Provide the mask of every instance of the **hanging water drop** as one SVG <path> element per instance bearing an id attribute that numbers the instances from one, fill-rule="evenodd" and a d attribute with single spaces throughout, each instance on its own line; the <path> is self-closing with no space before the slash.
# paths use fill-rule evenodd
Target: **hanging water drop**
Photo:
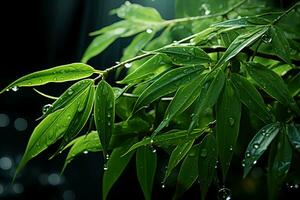
<path id="1" fill-rule="evenodd" d="M 234 118 L 230 117 L 228 120 L 230 126 L 232 127 L 233 126 L 235 122 Z"/>
<path id="2" fill-rule="evenodd" d="M 248 159 L 251 155 L 249 152 L 246 152 L 246 156 Z"/>
<path id="3" fill-rule="evenodd" d="M 42 111 L 43 115 L 44 113 L 45 115 L 52 106 L 52 104 L 47 104 L 43 106 Z"/>
<path id="4" fill-rule="evenodd" d="M 162 188 L 164 189 L 165 188 L 165 184 L 162 184 L 161 187 Z"/>
<path id="5" fill-rule="evenodd" d="M 200 8 L 199 7 L 201 15 L 209 15 L 211 12 L 209 8 L 209 5 L 207 4 L 202 4 Z"/>
<path id="6" fill-rule="evenodd" d="M 88 154 L 88 151 L 86 150 L 82 153 L 87 154 Z"/>
<path id="7" fill-rule="evenodd" d="M 262 36 L 262 41 L 265 43 L 271 43 L 272 42 L 272 38 L 269 36 L 265 34 Z"/>
<path id="8" fill-rule="evenodd" d="M 71 89 L 70 88 L 67 92 L 68 95 L 72 95 L 73 94 L 73 90 Z"/>
<path id="9" fill-rule="evenodd" d="M 15 86 L 10 89 L 13 89 L 11 90 L 15 92 L 19 90 L 20 89 L 16 86 Z"/>
<path id="10" fill-rule="evenodd" d="M 218 200 L 231 200 L 231 190 L 225 187 L 221 187 L 223 188 L 219 189 L 218 194 Z"/>
<path id="11" fill-rule="evenodd" d="M 255 159 L 253 162 L 254 166 L 257 162 Z"/>
<path id="12" fill-rule="evenodd" d="M 149 28 L 145 30 L 147 31 L 146 32 L 150 34 L 154 31 L 150 28 Z"/>
<path id="13" fill-rule="evenodd" d="M 132 65 L 132 63 L 127 63 L 123 66 L 125 66 L 125 68 L 130 68 Z"/>
<path id="14" fill-rule="evenodd" d="M 105 163 L 103 167 L 104 171 L 107 171 L 108 169 L 108 167 L 106 163 Z"/>

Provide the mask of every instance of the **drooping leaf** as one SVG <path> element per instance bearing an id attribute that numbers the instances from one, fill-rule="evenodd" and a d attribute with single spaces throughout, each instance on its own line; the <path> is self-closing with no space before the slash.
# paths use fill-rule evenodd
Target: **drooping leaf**
<path id="1" fill-rule="evenodd" d="M 257 161 L 265 151 L 276 136 L 278 133 L 280 129 L 280 124 L 276 122 L 277 123 L 272 123 L 265 126 L 256 133 L 256 134 L 248 145 L 247 149 L 245 153 L 245 159 L 243 160 L 244 172 L 244 177 L 246 177 L 249 172 L 254 164 L 256 164 Z"/>
<path id="2" fill-rule="evenodd" d="M 136 168 L 138 180 L 143 191 L 145 199 L 147 200 L 151 200 L 151 197 L 154 180 L 157 164 L 157 156 L 155 152 L 153 153 L 151 149 L 150 148 L 146 146 L 141 146 L 143 147 L 138 148 L 136 154 Z"/>
<path id="3" fill-rule="evenodd" d="M 295 149 L 300 152 L 300 125 L 298 124 L 288 124 L 287 127 L 287 134 L 290 142 Z"/>
<path id="4" fill-rule="evenodd" d="M 198 146 L 200 145 L 196 145 L 192 147 L 183 161 L 178 175 L 177 178 L 176 190 L 174 195 L 173 199 L 179 199 L 185 191 L 186 191 L 194 184 L 198 177 L 198 152 Z"/>
<path id="5" fill-rule="evenodd" d="M 200 144 L 198 149 L 199 151 L 198 156 L 199 154 L 198 165 L 198 169 L 200 184 L 201 195 L 201 199 L 204 200 L 210 186 L 215 176 L 216 172 L 215 165 L 216 167 L 218 157 L 217 152 L 217 143 L 215 138 L 212 134 L 208 134 L 202 141 Z"/>
<path id="6" fill-rule="evenodd" d="M 232 81 L 234 85 L 237 89 L 240 96 L 240 99 L 243 104 L 259 118 L 264 122 L 266 123 L 270 123 L 272 119 L 272 115 L 271 115 L 270 111 L 267 110 L 267 107 L 262 97 L 253 84 L 248 81 L 247 79 L 240 75 L 235 73 L 234 72 L 231 76 Z"/>
<path id="7" fill-rule="evenodd" d="M 286 84 L 284 82 L 281 77 L 276 74 L 276 73 L 262 65 L 257 63 L 247 63 L 246 67 L 248 72 L 251 77 L 260 87 L 262 89 L 271 96 L 273 97 L 281 103 L 288 106 L 294 111 L 299 114 L 300 112 L 300 111 L 295 101 L 291 95 L 290 94 Z"/>
<path id="8" fill-rule="evenodd" d="M 114 93 L 112 87 L 104 80 L 102 80 L 98 85 L 96 90 L 94 107 L 94 115 L 96 127 L 99 135 L 100 140 L 103 150 L 104 154 L 106 154 L 114 127 L 115 109 L 115 104 Z"/>
<path id="9" fill-rule="evenodd" d="M 195 110 L 193 114 L 192 121 L 189 127 L 188 132 L 192 131 L 197 124 L 200 116 L 201 116 L 206 109 L 211 107 L 216 103 L 220 93 L 222 90 L 225 80 L 225 76 L 223 71 L 219 70 L 216 75 L 215 77 L 213 77 L 214 75 L 215 74 L 212 74 L 208 75 L 207 79 L 211 78 L 208 76 L 212 76 L 214 79 L 211 83 L 210 81 L 207 86 L 205 85 L 202 86 L 201 90 L 195 105 Z"/>
<path id="10" fill-rule="evenodd" d="M 276 55 L 278 55 L 281 59 L 287 63 L 291 63 L 290 56 L 290 47 L 286 36 L 282 30 L 279 27 L 275 26 L 271 26 L 270 29 L 271 44 L 273 50 Z"/>
<path id="11" fill-rule="evenodd" d="M 216 65 L 216 67 L 221 65 L 229 60 L 235 56 L 243 49 L 247 46 L 251 45 L 253 43 L 263 35 L 268 29 L 268 27 L 263 26 L 250 30 L 250 31 L 238 36 L 230 45 L 222 56 L 218 61 Z"/>
<path id="12" fill-rule="evenodd" d="M 280 135 L 278 143 L 274 143 L 271 148 L 271 150 L 269 156 L 269 161 L 268 182 L 268 189 L 269 197 L 268 197 L 270 200 L 277 199 L 279 190 L 280 190 L 280 186 L 282 185 L 291 165 L 292 153 L 292 149 L 288 140 L 286 133 L 286 128 L 282 134 L 280 134 Z"/>
<path id="13" fill-rule="evenodd" d="M 171 93 L 175 91 L 178 87 L 183 85 L 187 83 L 193 78 L 197 76 L 203 72 L 204 68 L 203 66 L 193 66 L 191 67 L 183 67 L 174 69 L 168 72 L 163 75 L 149 86 L 145 89 L 138 99 L 135 105 L 134 111 L 135 111 L 146 105 L 163 96 Z"/>
<path id="14" fill-rule="evenodd" d="M 250 18 L 248 17 L 242 17 L 238 19 L 232 19 L 220 22 L 213 24 L 211 25 L 214 27 L 220 27 L 224 28 L 235 27 L 245 27 L 252 26 L 256 25 L 250 22 L 252 21 L 247 20 Z"/>
<path id="15" fill-rule="evenodd" d="M 197 65 L 211 62 L 211 60 L 207 53 L 200 48 L 200 47 L 191 46 L 187 46 L 181 45 L 183 46 L 173 46 L 165 48 L 159 51 L 166 54 L 171 58 L 171 59 L 174 64 L 179 65 Z"/>
<path id="16" fill-rule="evenodd" d="M 43 120 L 40 123 L 34 130 L 30 138 L 26 148 L 25 152 L 21 161 L 16 171 L 17 175 L 21 169 L 25 166 L 28 161 L 39 154 L 43 151 L 50 145 L 54 143 L 62 137 L 63 137 L 67 130 L 72 131 L 68 129 L 72 121 L 78 112 L 80 112 L 78 105 L 82 104 L 88 97 L 90 88 L 86 88 L 86 89 L 79 93 L 66 105 L 62 108 L 50 114 Z M 93 81 L 89 79 L 90 87 L 93 87 Z M 76 131 L 78 130 L 73 130 Z"/>
<path id="17" fill-rule="evenodd" d="M 145 50 L 149 51 L 158 49 L 171 43 L 172 43 L 172 39 L 171 26 L 168 26 L 161 34 L 161 35 L 155 38 L 149 42 L 145 48 Z"/>
<path id="18" fill-rule="evenodd" d="M 157 54 L 155 55 L 149 59 L 135 70 L 131 73 L 126 76 L 123 80 L 118 82 L 118 83 L 123 84 L 133 83 L 134 82 L 144 78 L 156 74 L 162 66 L 166 65 L 167 61 L 168 61 L 168 57 L 162 54 Z"/>
<path id="19" fill-rule="evenodd" d="M 234 89 L 231 80 L 226 80 L 223 90 L 220 95 L 216 105 L 216 120 L 217 122 L 216 135 L 218 151 L 219 156 L 223 174 L 223 180 L 225 180 L 230 164 L 233 153 L 233 150 L 235 147 L 239 131 L 241 112 L 241 104 L 237 94 Z"/>
<path id="20" fill-rule="evenodd" d="M 132 157 L 134 153 L 135 152 L 132 152 L 123 156 L 130 146 L 131 145 L 126 145 L 117 148 L 113 150 L 107 163 L 106 164 L 106 168 L 103 176 L 102 191 L 102 196 L 103 200 L 107 198 L 109 192 L 112 187 L 118 179 L 128 164 Z M 135 140 L 131 141 L 134 142 L 134 141 Z"/>
<path id="21" fill-rule="evenodd" d="M 52 82 L 63 82 L 76 80 L 85 78 L 90 76 L 96 71 L 91 66 L 81 63 L 71 63 L 73 64 L 69 64 L 51 68 L 49 69 L 44 70 L 35 72 L 22 77 L 10 84 L 2 90 L 1 90 L 0 94 L 15 87 L 29 87 L 43 85 Z"/>
<path id="22" fill-rule="evenodd" d="M 176 146 L 174 150 L 173 150 L 169 159 L 169 161 L 167 167 L 166 173 L 164 178 L 164 182 L 165 182 L 167 178 L 168 178 L 172 171 L 186 155 L 190 150 L 193 145 L 194 141 L 195 140 L 191 140 L 186 143 L 180 144 Z"/>

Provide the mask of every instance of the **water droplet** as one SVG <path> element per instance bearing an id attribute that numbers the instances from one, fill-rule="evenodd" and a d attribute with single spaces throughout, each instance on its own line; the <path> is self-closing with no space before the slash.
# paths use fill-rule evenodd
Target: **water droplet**
<path id="1" fill-rule="evenodd" d="M 297 185 L 296 183 L 294 186 L 295 189 L 298 189 L 299 187 L 298 183 Z"/>
<path id="2" fill-rule="evenodd" d="M 43 106 L 42 111 L 43 115 L 44 113 L 45 115 L 52 106 L 52 104 L 47 104 Z"/>
<path id="3" fill-rule="evenodd" d="M 251 155 L 250 152 L 246 152 L 246 156 L 248 159 Z"/>
<path id="4" fill-rule="evenodd" d="M 106 154 L 105 157 L 106 160 L 108 160 L 110 156 L 109 154 Z"/>
<path id="5" fill-rule="evenodd" d="M 16 86 L 15 86 L 10 89 L 13 89 L 11 90 L 15 92 L 19 90 L 20 89 Z"/>
<path id="6" fill-rule="evenodd" d="M 72 95 L 73 94 L 73 90 L 71 89 L 70 88 L 67 92 L 68 95 Z"/>
<path id="7" fill-rule="evenodd" d="M 257 149 L 259 148 L 259 144 L 258 143 L 254 143 L 253 146 L 256 150 Z"/>
<path id="8" fill-rule="evenodd" d="M 165 188 L 165 184 L 162 184 L 161 187 L 162 188 L 164 189 Z"/>
<path id="9" fill-rule="evenodd" d="M 230 117 L 228 120 L 230 126 L 233 126 L 235 122 L 234 118 Z"/>
<path id="10" fill-rule="evenodd" d="M 110 118 L 111 116 L 111 114 L 108 114 L 107 117 Z"/>
<path id="11" fill-rule="evenodd" d="M 152 140 L 151 138 L 150 143 L 153 144 L 154 142 L 153 138 Z"/>
<path id="12" fill-rule="evenodd" d="M 106 163 L 105 163 L 103 167 L 104 171 L 107 171 L 108 169 L 108 167 Z"/>
<path id="13" fill-rule="evenodd" d="M 200 8 L 199 7 L 201 15 L 209 15 L 211 12 L 209 8 L 209 5 L 207 4 L 202 4 Z"/>
<path id="14" fill-rule="evenodd" d="M 262 41 L 265 43 L 271 43 L 272 42 L 272 38 L 266 34 L 265 33 L 262 37 Z"/>
<path id="15" fill-rule="evenodd" d="M 205 158 L 207 155 L 207 149 L 202 149 L 200 155 L 200 156 Z"/>
<path id="16" fill-rule="evenodd" d="M 242 163 L 242 167 L 245 167 L 245 160 L 243 159 Z"/>
<path id="17" fill-rule="evenodd" d="M 257 162 L 255 159 L 253 162 L 254 166 Z"/>
<path id="18" fill-rule="evenodd" d="M 121 63 L 117 61 L 114 63 L 119 64 Z"/>
<path id="19" fill-rule="evenodd" d="M 157 150 L 154 148 L 152 148 L 152 153 L 156 153 Z"/>
<path id="20" fill-rule="evenodd" d="M 225 187 L 221 187 L 223 188 L 219 189 L 218 194 L 218 200 L 230 200 L 231 198 L 231 190 Z"/>
<path id="21" fill-rule="evenodd" d="M 86 150 L 82 153 L 87 154 L 88 154 L 88 151 Z"/>
<path id="22" fill-rule="evenodd" d="M 233 147 L 231 145 L 229 149 L 231 151 L 233 151 Z"/>
<path id="23" fill-rule="evenodd" d="M 154 31 L 150 28 L 149 28 L 145 31 L 150 34 Z"/>
<path id="24" fill-rule="evenodd" d="M 125 66 L 125 68 L 130 68 L 132 65 L 132 63 L 127 63 L 123 66 Z"/>

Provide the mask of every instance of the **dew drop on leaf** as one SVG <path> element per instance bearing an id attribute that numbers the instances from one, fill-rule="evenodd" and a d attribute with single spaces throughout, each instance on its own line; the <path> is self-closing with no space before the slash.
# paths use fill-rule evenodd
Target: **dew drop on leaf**
<path id="1" fill-rule="evenodd" d="M 253 146 L 256 150 L 257 149 L 259 148 L 259 144 L 258 143 L 254 143 Z"/>
<path id="2" fill-rule="evenodd" d="M 150 34 L 154 31 L 150 28 L 149 28 L 145 30 L 147 31 L 146 32 Z"/>
<path id="3" fill-rule="evenodd" d="M 52 104 L 47 104 L 43 106 L 42 111 L 43 114 L 47 114 L 46 113 L 52 106 Z"/>
<path id="4" fill-rule="evenodd" d="M 104 171 L 107 171 L 108 169 L 108 167 L 106 163 L 105 163 L 103 167 Z"/>
<path id="5" fill-rule="evenodd" d="M 11 90 L 15 92 L 19 90 L 20 89 L 16 86 L 12 87 Z"/>
<path id="6" fill-rule="evenodd" d="M 123 66 L 125 66 L 125 68 L 130 68 L 132 65 L 132 63 L 127 63 Z"/>
<path id="7" fill-rule="evenodd" d="M 253 162 L 254 166 L 257 162 L 255 159 Z"/>
<path id="8" fill-rule="evenodd" d="M 233 126 L 235 122 L 234 118 L 230 117 L 228 120 L 230 126 Z"/>
<path id="9" fill-rule="evenodd" d="M 74 94 L 73 93 L 73 90 L 69 89 L 71 90 L 68 90 L 67 94 L 70 95 Z"/>
<path id="10" fill-rule="evenodd" d="M 262 36 L 262 41 L 265 43 L 271 43 L 272 42 L 272 38 L 269 36 L 265 34 Z"/>
<path id="11" fill-rule="evenodd" d="M 231 190 L 225 187 L 221 187 L 223 188 L 219 189 L 218 194 L 218 200 L 231 200 Z"/>
<path id="12" fill-rule="evenodd" d="M 88 154 L 88 151 L 86 150 L 82 153 L 87 154 Z"/>

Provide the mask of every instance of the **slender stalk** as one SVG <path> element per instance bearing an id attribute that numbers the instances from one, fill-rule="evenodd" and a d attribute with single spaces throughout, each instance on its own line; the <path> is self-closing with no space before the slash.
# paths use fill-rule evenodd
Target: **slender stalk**
<path id="1" fill-rule="evenodd" d="M 275 19 L 272 23 L 273 25 L 280 21 L 280 20 L 292 11 L 298 6 L 300 6 L 300 2 L 298 2 L 296 3 L 283 13 Z"/>

